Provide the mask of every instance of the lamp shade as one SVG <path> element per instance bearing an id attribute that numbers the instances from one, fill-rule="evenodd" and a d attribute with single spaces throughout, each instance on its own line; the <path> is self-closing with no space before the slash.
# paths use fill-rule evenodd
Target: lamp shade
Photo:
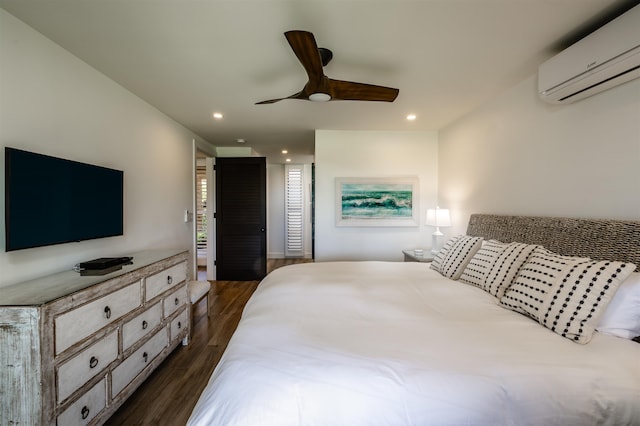
<path id="1" fill-rule="evenodd" d="M 442 227 L 446 227 L 451 226 L 451 221 L 450 216 L 449 209 L 441 209 L 437 207 L 436 209 L 427 209 L 426 226 Z"/>

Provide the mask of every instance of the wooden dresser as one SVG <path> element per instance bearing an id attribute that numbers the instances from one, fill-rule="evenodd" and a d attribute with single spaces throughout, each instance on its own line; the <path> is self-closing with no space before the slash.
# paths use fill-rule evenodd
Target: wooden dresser
<path id="1" fill-rule="evenodd" d="M 0 288 L 0 425 L 57 425 L 61 426 L 102 424 L 152 372 L 182 340 L 186 345 L 190 326 L 187 286 L 187 252 L 182 250 L 133 252 L 133 263 L 101 276 L 82 275 L 74 270 Z"/>

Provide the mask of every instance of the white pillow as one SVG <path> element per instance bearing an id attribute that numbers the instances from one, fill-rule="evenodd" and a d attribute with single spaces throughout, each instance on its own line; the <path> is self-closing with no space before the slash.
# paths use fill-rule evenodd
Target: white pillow
<path id="1" fill-rule="evenodd" d="M 600 320 L 596 330 L 602 333 L 630 339 L 640 336 L 640 272 L 634 272 L 622 282 L 609 304 L 606 308 Z"/>

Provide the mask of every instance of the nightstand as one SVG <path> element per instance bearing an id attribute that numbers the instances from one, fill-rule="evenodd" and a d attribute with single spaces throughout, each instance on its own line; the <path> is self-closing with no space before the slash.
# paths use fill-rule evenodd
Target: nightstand
<path id="1" fill-rule="evenodd" d="M 404 258 L 404 262 L 425 262 L 429 263 L 433 261 L 434 258 L 430 251 L 424 251 L 424 254 L 421 256 L 417 256 L 414 254 L 414 250 L 403 250 Z"/>

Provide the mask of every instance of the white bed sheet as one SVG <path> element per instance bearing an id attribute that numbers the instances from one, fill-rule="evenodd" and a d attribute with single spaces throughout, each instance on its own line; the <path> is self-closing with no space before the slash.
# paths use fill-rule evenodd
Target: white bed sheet
<path id="1" fill-rule="evenodd" d="M 500 307 L 493 296 L 475 287 L 443 278 L 423 263 L 377 262 L 331 262 L 293 265 L 276 270 L 264 279 L 246 306 L 240 324 L 189 419 L 189 425 L 542 425 L 640 424 L 640 343 L 597 333 L 588 345 L 578 345 L 548 330 L 528 318 Z"/>

